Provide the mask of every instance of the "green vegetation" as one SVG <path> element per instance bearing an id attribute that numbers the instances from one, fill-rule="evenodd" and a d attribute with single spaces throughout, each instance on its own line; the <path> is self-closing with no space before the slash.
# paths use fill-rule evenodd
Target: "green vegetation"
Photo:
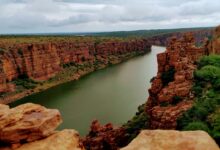
<path id="1" fill-rule="evenodd" d="M 18 79 L 14 81 L 13 81 L 16 85 L 17 86 L 21 88 L 19 89 L 23 88 L 28 89 L 32 89 L 36 87 L 38 83 L 38 82 L 35 81 L 31 79 L 25 78 L 20 78 Z"/>
<path id="2" fill-rule="evenodd" d="M 183 114 L 178 120 L 178 129 L 183 130 L 203 130 L 207 132 L 216 140 L 219 145 L 220 143 L 220 56 L 218 55 L 209 55 L 211 56 L 206 56 L 201 59 L 198 63 L 198 70 L 194 72 L 195 84 L 193 88 L 196 98 L 195 102 L 192 108 Z"/>
<path id="3" fill-rule="evenodd" d="M 163 34 L 167 34 L 177 32 L 195 31 L 199 30 L 202 30 L 213 29 L 211 28 L 182 28 L 178 29 L 160 29 L 148 30 L 144 30 L 128 31 L 122 31 L 108 32 L 92 33 L 88 33 L 84 35 L 88 35 L 97 36 L 110 37 L 123 37 L 121 38 L 126 37 L 148 37 L 157 36 Z"/>
<path id="4" fill-rule="evenodd" d="M 163 72 L 161 77 L 163 85 L 166 86 L 169 84 L 167 83 L 174 81 L 175 68 L 173 67 L 169 68 L 169 70 L 164 72 Z"/>
<path id="5" fill-rule="evenodd" d="M 148 127 L 148 122 L 149 118 L 144 109 L 145 109 L 145 104 L 138 106 L 138 111 L 134 117 L 122 126 L 125 128 L 129 140 L 127 141 L 131 141 L 133 139 L 139 134 L 140 130 L 145 129 L 149 128 Z"/>
<path id="6" fill-rule="evenodd" d="M 182 98 L 179 96 L 174 96 L 172 101 L 172 105 L 175 105 L 182 101 Z"/>

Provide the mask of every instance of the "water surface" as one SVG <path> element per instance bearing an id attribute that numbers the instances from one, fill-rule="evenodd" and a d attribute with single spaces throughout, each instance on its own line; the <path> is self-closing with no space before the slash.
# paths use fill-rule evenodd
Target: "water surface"
<path id="1" fill-rule="evenodd" d="M 31 102 L 39 104 L 49 108 L 55 108 L 60 110 L 64 122 L 60 127 L 60 129 L 67 128 L 73 128 L 80 132 L 81 135 L 85 135 L 88 131 L 92 120 L 97 119 L 104 124 L 110 122 L 116 125 L 121 125 L 132 117 L 137 110 L 137 107 L 145 102 L 148 96 L 147 90 L 150 86 L 150 79 L 157 74 L 157 65 L 156 54 L 164 51 L 164 47 L 153 46 L 152 51 L 143 56 L 136 57 L 125 62 L 90 74 L 81 78 L 80 80 L 70 82 L 51 88 L 47 90 L 24 98 L 12 104 L 14 106 L 22 103 Z"/>

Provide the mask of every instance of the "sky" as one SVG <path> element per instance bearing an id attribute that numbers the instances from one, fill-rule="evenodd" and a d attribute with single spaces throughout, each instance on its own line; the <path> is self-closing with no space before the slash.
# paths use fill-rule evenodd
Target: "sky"
<path id="1" fill-rule="evenodd" d="M 112 31 L 124 31 L 146 29 L 164 29 L 177 28 L 202 27 L 217 26 L 220 22 L 220 0 L 0 0 L 0 34 L 15 33 L 47 33 L 70 32 L 89 32 Z"/>

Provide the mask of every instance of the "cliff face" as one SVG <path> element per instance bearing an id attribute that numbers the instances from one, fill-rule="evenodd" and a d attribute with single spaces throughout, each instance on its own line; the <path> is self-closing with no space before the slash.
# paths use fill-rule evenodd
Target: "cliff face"
<path id="1" fill-rule="evenodd" d="M 157 76 L 152 79 L 152 86 L 149 90 L 149 97 L 147 103 L 146 110 L 150 117 L 150 128 L 155 129 L 176 129 L 176 120 L 183 112 L 187 110 L 191 107 L 194 96 L 191 92 L 191 90 L 193 83 L 193 73 L 196 68 L 195 61 L 202 56 L 206 54 L 205 48 L 199 48 L 195 47 L 195 41 L 192 34 L 186 34 L 182 39 L 178 40 L 174 37 L 169 43 L 165 52 L 157 55 L 158 65 L 158 71 Z"/>
<path id="2" fill-rule="evenodd" d="M 178 38 L 184 33 L 181 32 L 165 34 L 146 39 L 131 39 L 103 38 L 81 37 L 18 37 L 14 38 L 6 37 L 0 37 L 0 99 L 4 100 L 4 104 L 20 98 L 66 81 L 78 79 L 79 77 L 92 71 L 104 68 L 109 65 L 119 63 L 127 59 L 135 56 L 139 54 L 143 54 L 150 50 L 152 45 L 166 45 L 171 36 L 175 36 Z M 200 42 L 202 38 L 207 37 L 211 35 L 211 30 L 199 30 L 192 33 L 196 38 L 196 42 Z M 45 80 L 47 83 L 46 87 L 44 85 Z"/>
<path id="3" fill-rule="evenodd" d="M 149 42 L 155 45 L 167 46 L 169 44 L 170 38 L 175 37 L 178 39 L 182 38 L 183 35 L 187 33 L 190 33 L 188 32 L 176 32 L 172 33 L 164 34 L 156 36 L 155 36 L 151 38 L 149 38 Z M 196 44 L 198 45 L 203 43 L 205 37 L 208 38 L 212 37 L 213 31 L 210 29 L 206 30 L 199 30 L 191 32 L 190 32 L 195 39 Z"/>
<path id="4" fill-rule="evenodd" d="M 137 40 L 133 39 L 134 40 L 123 41 L 115 40 L 105 40 L 98 42 L 94 40 L 92 41 L 85 41 L 81 42 L 77 41 L 72 42 L 72 41 L 45 42 L 41 43 L 40 42 L 34 43 L 15 43 L 17 42 L 5 43 L 0 41 L 0 49 L 1 47 L 0 56 L 0 93 L 7 93 L 9 92 L 14 93 L 18 92 L 16 81 L 19 80 L 23 80 L 25 83 L 29 81 L 32 85 L 32 80 L 40 82 L 45 81 L 49 79 L 54 77 L 61 72 L 65 72 L 65 68 L 72 67 L 77 68 L 72 72 L 72 76 L 79 74 L 79 75 L 87 73 L 98 69 L 103 68 L 111 64 L 115 64 L 120 62 L 124 60 L 139 54 L 143 54 L 150 50 L 151 46 L 146 40 L 142 39 Z M 63 77 L 64 81 L 66 77 Z"/>
<path id="5" fill-rule="evenodd" d="M 209 52 L 211 54 L 220 54 L 220 26 L 219 26 L 217 27 L 216 27 L 213 33 L 213 37 L 208 46 Z"/>

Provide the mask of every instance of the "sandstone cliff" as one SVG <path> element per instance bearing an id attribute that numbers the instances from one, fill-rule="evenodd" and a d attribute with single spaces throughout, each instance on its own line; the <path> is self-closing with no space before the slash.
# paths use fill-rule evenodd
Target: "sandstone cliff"
<path id="1" fill-rule="evenodd" d="M 170 37 L 175 36 L 178 38 L 185 32 L 177 32 L 175 33 L 165 34 L 145 39 L 136 38 L 126 39 L 115 38 L 75 37 L 25 37 L 0 37 L 0 103 L 9 103 L 12 101 L 43 90 L 61 83 L 77 79 L 83 75 L 106 67 L 110 65 L 119 63 L 129 58 L 145 53 L 151 49 L 151 45 L 161 45 L 165 46 Z M 196 38 L 196 43 L 201 43 L 202 39 L 211 35 L 211 30 L 199 30 L 197 31 L 193 31 L 193 34 Z"/>
<path id="2" fill-rule="evenodd" d="M 220 26 L 218 26 L 218 27 L 214 29 L 213 36 L 210 42 L 209 43 L 208 47 L 210 55 L 211 54 L 220 54 Z"/>
<path id="3" fill-rule="evenodd" d="M 157 55 L 158 63 L 158 71 L 157 76 L 152 79 L 152 86 L 149 90 L 149 96 L 146 107 L 146 110 L 150 117 L 150 128 L 156 129 L 160 128 L 161 129 L 176 129 L 176 120 L 182 113 L 190 108 L 194 97 L 191 90 L 193 83 L 193 73 L 196 68 L 195 61 L 202 56 L 206 54 L 206 51 L 204 47 L 199 48 L 195 47 L 195 41 L 192 34 L 186 34 L 182 39 L 178 40 L 174 38 L 170 41 L 165 52 Z"/>
<path id="4" fill-rule="evenodd" d="M 42 42 L 35 40 L 26 42 L 21 41 L 17 43 L 11 39 L 1 40 L 0 41 L 0 87 L 1 99 L 6 100 L 1 103 L 8 103 L 7 99 L 17 99 L 37 91 L 36 88 L 48 81 L 46 85 L 51 86 L 70 80 L 78 79 L 82 75 L 105 67 L 109 65 L 119 63 L 131 57 L 145 53 L 150 50 L 151 46 L 146 40 L 142 39 L 137 40 L 133 39 L 127 41 L 113 40 L 109 39 L 105 40 L 99 39 L 86 40 L 81 42 L 73 39 L 70 41 L 64 41 L 56 37 L 52 38 L 56 41 L 46 39 Z M 41 89 L 46 88 L 43 85 Z"/>

